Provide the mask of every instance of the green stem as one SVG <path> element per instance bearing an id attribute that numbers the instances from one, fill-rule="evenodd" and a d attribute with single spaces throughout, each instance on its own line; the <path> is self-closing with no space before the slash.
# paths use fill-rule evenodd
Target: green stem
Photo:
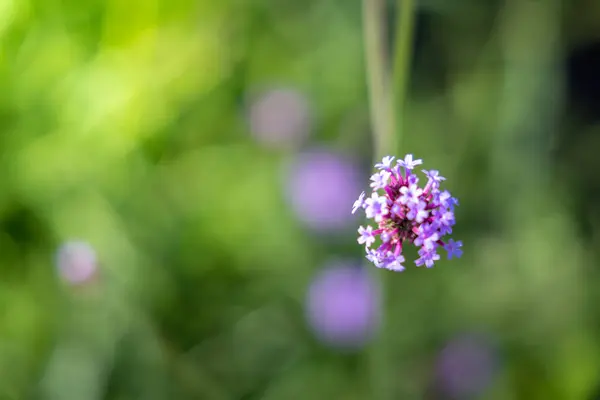
<path id="1" fill-rule="evenodd" d="M 374 160 L 379 161 L 383 156 L 396 153 L 398 135 L 394 110 L 398 111 L 400 116 L 405 104 L 407 83 L 409 78 L 414 14 L 414 0 L 398 0 L 398 20 L 395 43 L 394 72 L 393 87 L 391 83 L 388 58 L 386 51 L 384 19 L 385 15 L 385 0 L 363 0 L 363 28 L 369 98 L 374 150 Z M 393 398 L 392 378 L 393 368 L 390 368 L 389 351 L 387 344 L 387 330 L 382 326 L 380 337 L 373 344 L 368 354 L 371 389 L 372 394 L 369 398 L 385 400 Z M 383 306 L 386 311 L 386 297 L 385 282 L 379 277 Z"/>
<path id="2" fill-rule="evenodd" d="M 363 0 L 363 27 L 368 89 L 374 149 L 374 158 L 378 160 L 385 155 L 393 152 L 394 138 L 394 118 L 392 110 L 389 72 L 388 67 L 388 61 L 385 49 L 385 30 L 383 24 L 385 13 L 385 0 Z"/>
<path id="3" fill-rule="evenodd" d="M 364 37 L 369 98 L 374 145 L 374 158 L 379 159 L 385 155 L 395 153 L 396 145 L 399 140 L 397 129 L 397 115 L 402 125 L 403 121 L 403 116 L 407 95 L 407 88 L 410 76 L 410 62 L 412 54 L 412 48 L 415 14 L 415 0 L 398 0 L 397 23 L 394 43 L 395 47 L 393 65 L 393 86 L 390 77 L 388 57 L 386 53 L 385 30 L 383 23 L 385 15 L 385 2 L 381 0 L 363 0 L 364 30 Z"/>
<path id="4" fill-rule="evenodd" d="M 394 83 L 393 88 L 395 96 L 394 101 L 394 108 L 398 114 L 400 133 L 397 132 L 398 137 L 397 141 L 400 142 L 403 130 L 402 127 L 404 120 L 404 114 L 411 68 L 410 62 L 412 53 L 413 36 L 415 19 L 415 0 L 397 0 L 397 18 L 395 38 L 394 43 L 395 45 L 393 71 Z"/>
<path id="5" fill-rule="evenodd" d="M 363 0 L 363 27 L 367 85 L 369 93 L 369 99 L 373 145 L 374 161 L 380 159 L 388 152 L 393 152 L 394 140 L 392 119 L 391 100 L 389 89 L 389 75 L 385 50 L 383 19 L 384 15 L 384 0 Z M 388 376 L 389 374 L 385 329 L 382 325 L 380 335 L 372 345 L 367 354 L 367 358 L 370 398 L 383 400 L 392 399 Z M 373 274 L 381 290 L 381 298 L 385 305 L 385 292 L 383 282 L 378 274 Z"/>

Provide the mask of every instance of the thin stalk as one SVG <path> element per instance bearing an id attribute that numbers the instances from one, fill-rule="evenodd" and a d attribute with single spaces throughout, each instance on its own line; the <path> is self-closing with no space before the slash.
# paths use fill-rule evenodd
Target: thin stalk
<path id="1" fill-rule="evenodd" d="M 363 0 L 363 27 L 368 88 L 374 151 L 374 161 L 380 160 L 383 156 L 396 153 L 398 136 L 395 110 L 400 114 L 404 107 L 410 64 L 414 11 L 413 0 L 400 0 L 398 14 L 399 18 L 395 38 L 394 79 L 392 84 L 385 40 L 386 30 L 383 23 L 385 15 L 385 0 Z M 368 355 L 372 398 L 384 400 L 393 398 L 392 378 L 393 368 L 390 368 L 389 351 L 387 344 L 387 330 L 382 326 L 380 337 L 372 346 Z M 382 301 L 385 311 L 386 298 L 385 281 L 378 275 Z"/>
<path id="2" fill-rule="evenodd" d="M 388 152 L 393 152 L 394 140 L 394 134 L 393 115 L 391 107 L 391 97 L 389 89 L 389 77 L 387 57 L 385 51 L 384 9 L 385 5 L 384 0 L 363 0 L 363 27 L 367 85 L 368 89 L 373 143 L 373 154 L 374 160 L 380 159 Z M 392 392 L 389 386 L 389 372 L 385 328 L 383 320 L 380 334 L 367 353 L 370 390 L 370 398 L 382 400 L 392 399 Z M 378 274 L 373 274 L 381 290 L 381 299 L 383 306 L 383 312 L 385 315 L 385 293 L 384 282 Z"/>
<path id="3" fill-rule="evenodd" d="M 408 88 L 408 83 L 410 79 L 411 61 L 413 50 L 413 41 L 415 18 L 415 0 L 397 0 L 397 6 L 396 29 L 394 43 L 393 85 L 394 95 L 394 109 L 396 110 L 398 119 L 395 124 L 400 128 L 397 134 L 397 142 L 401 141 L 403 130 L 405 105 L 407 97 Z"/>
<path id="4" fill-rule="evenodd" d="M 374 150 L 374 158 L 378 160 L 386 154 L 393 152 L 394 142 L 394 121 L 388 62 L 388 58 L 386 54 L 385 29 L 383 23 L 385 15 L 385 0 L 363 0 L 363 28 L 367 78 Z"/>

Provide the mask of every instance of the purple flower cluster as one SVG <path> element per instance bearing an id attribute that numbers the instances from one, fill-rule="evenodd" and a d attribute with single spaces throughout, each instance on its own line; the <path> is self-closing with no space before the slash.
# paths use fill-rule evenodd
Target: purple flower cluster
<path id="1" fill-rule="evenodd" d="M 438 247 L 443 247 L 447 252 L 449 260 L 454 256 L 458 258 L 462 255 L 462 242 L 450 239 L 446 242 L 441 239 L 452 232 L 452 228 L 455 223 L 454 208 L 459 202 L 446 190 L 440 191 L 440 183 L 446 179 L 435 170 L 423 170 L 428 180 L 423 188 L 419 187 L 419 178 L 411 171 L 423 162 L 419 159 L 413 160 L 412 154 L 407 154 L 403 160 L 399 160 L 393 165 L 394 157 L 388 156 L 374 166 L 380 171 L 372 176 L 370 185 L 373 189 L 372 195 L 366 199 L 364 191 L 355 202 L 352 211 L 353 215 L 359 208 L 364 208 L 367 218 L 372 219 L 377 223 L 377 228 L 360 226 L 358 230 L 358 243 L 366 245 L 367 259 L 378 267 L 398 271 L 404 271 L 402 249 L 405 242 L 412 243 L 419 248 L 419 258 L 414 261 L 416 265 L 431 268 L 440 257 L 437 253 Z M 378 237 L 380 244 L 376 248 L 372 248 Z"/>

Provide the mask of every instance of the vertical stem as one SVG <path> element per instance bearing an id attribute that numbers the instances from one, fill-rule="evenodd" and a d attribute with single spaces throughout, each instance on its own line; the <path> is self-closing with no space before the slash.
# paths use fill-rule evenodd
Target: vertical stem
<path id="1" fill-rule="evenodd" d="M 394 58 L 393 71 L 394 83 L 393 87 L 394 93 L 394 107 L 398 114 L 398 127 L 400 128 L 397 141 L 400 143 L 403 131 L 402 127 L 404 122 L 404 112 L 407 95 L 407 88 L 410 77 L 411 65 L 411 59 L 413 51 L 413 38 L 415 15 L 415 0 L 397 0 L 397 17 L 396 30 L 394 42 Z"/>
<path id="2" fill-rule="evenodd" d="M 366 60 L 367 78 L 372 129 L 374 145 L 374 158 L 379 159 L 388 153 L 393 153 L 394 137 L 394 118 L 392 110 L 389 72 L 385 41 L 385 30 L 383 24 L 385 13 L 385 0 L 363 0 L 363 22 L 364 44 Z"/>
<path id="3" fill-rule="evenodd" d="M 363 27 L 367 85 L 368 88 L 373 142 L 373 153 L 374 161 L 382 158 L 386 152 L 393 152 L 393 126 L 391 122 L 393 115 L 391 111 L 387 58 L 385 52 L 385 33 L 383 25 L 385 0 L 363 0 Z M 385 320 L 384 315 L 380 335 L 372 345 L 367 355 L 368 361 L 370 392 L 370 399 L 386 400 L 392 398 L 387 376 L 389 372 L 387 354 Z M 372 274 L 381 288 L 382 313 L 385 314 L 385 288 L 379 274 Z"/>
<path id="4" fill-rule="evenodd" d="M 386 32 L 383 22 L 385 15 L 385 0 L 363 0 L 363 10 L 364 24 L 363 28 L 371 119 L 374 147 L 374 159 L 378 160 L 386 155 L 396 153 L 396 142 L 397 134 L 394 110 L 403 111 L 410 65 L 414 11 L 413 0 L 399 0 L 399 22 L 397 28 L 395 44 L 394 79 L 392 88 L 385 40 Z M 387 330 L 382 326 L 380 338 L 372 345 L 369 355 L 369 369 L 372 394 L 369 398 L 385 400 L 393 398 L 393 390 L 390 385 L 393 369 L 389 365 L 389 349 L 387 345 Z M 386 297 L 385 282 L 379 278 L 383 305 L 385 312 Z"/>

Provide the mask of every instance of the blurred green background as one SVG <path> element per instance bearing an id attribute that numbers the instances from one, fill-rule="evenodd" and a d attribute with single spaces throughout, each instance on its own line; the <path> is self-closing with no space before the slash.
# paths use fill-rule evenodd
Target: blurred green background
<path id="1" fill-rule="evenodd" d="M 400 119 L 403 134 L 395 156 L 412 153 L 448 178 L 445 185 L 460 201 L 454 238 L 463 240 L 465 255 L 459 260 L 441 260 L 433 270 L 415 268 L 409 251 L 406 272 L 396 274 L 367 265 L 355 235 L 361 221 L 349 214 L 353 201 L 368 185 L 373 157 L 363 35 L 363 9 L 359 0 L 294 1 L 282 0 L 0 0 L 0 260 L 0 400 L 19 399 L 270 399 L 592 399 L 600 376 L 599 249 L 600 205 L 600 90 L 599 61 L 600 5 L 597 1 L 418 1 L 408 100 Z M 395 30 L 399 5 L 388 2 L 386 24 Z"/>

